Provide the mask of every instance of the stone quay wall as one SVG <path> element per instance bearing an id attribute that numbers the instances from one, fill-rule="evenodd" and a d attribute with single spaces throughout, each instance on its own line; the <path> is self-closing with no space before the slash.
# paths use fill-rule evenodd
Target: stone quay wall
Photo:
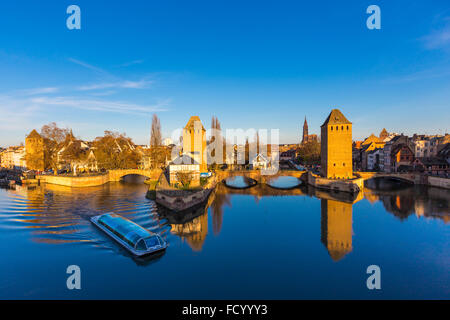
<path id="1" fill-rule="evenodd" d="M 353 193 L 357 193 L 364 188 L 364 179 L 358 175 L 356 178 L 348 180 L 344 179 L 340 180 L 341 179 L 328 179 L 314 174 L 308 171 L 308 184 L 316 188 L 323 189 L 345 192 Z"/>
<path id="2" fill-rule="evenodd" d="M 127 175 L 134 174 L 145 176 L 152 180 L 157 180 L 162 170 L 156 170 L 125 169 L 123 170 L 111 170 L 103 174 L 92 176 L 83 176 L 79 177 L 75 176 L 49 175 L 40 175 L 35 178 L 40 182 L 44 182 L 49 184 L 53 184 L 71 187 L 88 187 L 99 186 L 105 184 L 109 182 L 120 181 L 122 177 Z"/>
<path id="3" fill-rule="evenodd" d="M 430 186 L 448 189 L 450 189 L 450 180 L 449 178 L 437 177 L 432 176 L 428 176 L 428 185 Z"/>

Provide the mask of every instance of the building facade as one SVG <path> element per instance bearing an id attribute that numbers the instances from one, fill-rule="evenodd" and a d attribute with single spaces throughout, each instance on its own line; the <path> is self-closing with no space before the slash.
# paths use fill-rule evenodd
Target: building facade
<path id="1" fill-rule="evenodd" d="M 321 127 L 321 172 L 323 176 L 329 179 L 349 179 L 353 177 L 352 160 L 352 123 L 337 109 L 333 109 Z"/>
<path id="2" fill-rule="evenodd" d="M 5 168 L 14 169 L 22 169 L 22 170 L 26 169 L 27 165 L 26 164 L 26 151 L 24 146 L 11 146 L 3 151 L 0 155 L 0 166 Z"/>

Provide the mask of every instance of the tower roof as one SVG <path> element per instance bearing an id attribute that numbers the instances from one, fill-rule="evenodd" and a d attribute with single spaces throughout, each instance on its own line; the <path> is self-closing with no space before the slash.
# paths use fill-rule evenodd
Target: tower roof
<path id="1" fill-rule="evenodd" d="M 191 116 L 188 122 L 185 127 L 185 129 L 194 129 L 195 124 L 197 121 L 200 122 L 201 127 L 203 131 L 206 131 L 202 124 L 200 119 L 199 116 Z"/>
<path id="2" fill-rule="evenodd" d="M 41 138 L 41 136 L 34 128 L 27 137 L 28 138 Z"/>
<path id="3" fill-rule="evenodd" d="M 342 113 L 339 109 L 333 109 L 325 121 L 322 126 L 328 125 L 341 124 L 351 124 L 351 123 Z"/>

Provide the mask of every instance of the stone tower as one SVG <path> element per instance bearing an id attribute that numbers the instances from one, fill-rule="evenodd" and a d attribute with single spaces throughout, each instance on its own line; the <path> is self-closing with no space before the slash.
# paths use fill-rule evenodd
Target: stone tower
<path id="1" fill-rule="evenodd" d="M 183 153 L 191 157 L 195 161 L 200 164 L 200 172 L 207 172 L 206 143 L 206 131 L 201 122 L 199 116 L 192 116 L 183 130 Z"/>
<path id="2" fill-rule="evenodd" d="M 333 261 L 337 261 L 343 258 L 347 254 L 352 251 L 352 237 L 353 233 L 352 228 L 352 204 L 334 200 L 322 199 L 321 202 L 321 241 L 328 251 Z"/>
<path id="3" fill-rule="evenodd" d="M 308 143 L 308 126 L 306 118 L 306 117 L 305 115 L 304 126 L 303 124 L 303 129 L 302 144 L 306 143 L 307 141 Z"/>
<path id="4" fill-rule="evenodd" d="M 36 130 L 32 130 L 30 134 L 26 137 L 25 142 L 26 155 L 27 167 L 30 170 L 45 171 L 44 150 L 44 139 Z"/>
<path id="5" fill-rule="evenodd" d="M 321 172 L 323 176 L 329 179 L 349 179 L 353 177 L 352 166 L 352 123 L 337 109 L 333 109 L 321 127 Z"/>

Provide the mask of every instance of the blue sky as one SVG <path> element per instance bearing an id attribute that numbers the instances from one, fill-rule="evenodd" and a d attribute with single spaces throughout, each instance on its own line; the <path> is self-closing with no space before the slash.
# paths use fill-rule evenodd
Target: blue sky
<path id="1" fill-rule="evenodd" d="M 138 144 L 148 144 L 152 113 L 156 112 L 161 120 L 163 136 L 169 136 L 174 129 L 184 126 L 191 115 L 199 115 L 206 127 L 210 127 L 211 115 L 218 116 L 223 128 L 279 128 L 282 143 L 299 142 L 305 115 L 308 120 L 311 133 L 319 133 L 320 126 L 332 108 L 339 107 L 353 124 L 353 138 L 360 139 L 383 128 L 400 133 L 444 133 L 449 131 L 450 87 L 450 1 L 355 1 L 220 1 L 216 0 L 200 1 L 94 1 L 73 0 L 69 1 L 3 1 L 0 6 L 0 147 L 20 143 L 31 129 L 53 121 L 73 129 L 76 136 L 90 140 L 108 130 L 126 132 Z M 366 26 L 366 7 L 375 3 L 381 8 L 381 30 L 368 30 Z M 66 26 L 66 9 L 71 3 L 81 7 L 81 30 L 68 30 Z"/>

